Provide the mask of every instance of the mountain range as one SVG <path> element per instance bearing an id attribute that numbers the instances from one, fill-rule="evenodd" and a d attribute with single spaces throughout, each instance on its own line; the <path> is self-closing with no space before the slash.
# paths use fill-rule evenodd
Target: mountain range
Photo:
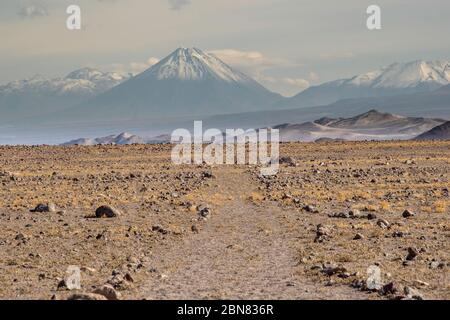
<path id="1" fill-rule="evenodd" d="M 309 88 L 300 93 L 283 103 L 284 106 L 295 107 L 306 107 L 330 104 L 343 99 L 392 96 L 425 92 L 429 92 L 437 89 L 442 86 L 450 84 L 450 63 L 447 61 L 413 61 L 406 63 L 395 63 L 383 68 L 350 78 L 333 81 Z"/>
<path id="2" fill-rule="evenodd" d="M 88 146 L 97 145 L 104 145 L 111 144 L 118 145 L 139 144 L 143 144 L 147 142 L 144 139 L 136 135 L 131 134 L 126 132 L 116 135 L 111 135 L 104 137 L 96 138 L 90 139 L 92 138 L 83 138 L 72 140 L 68 142 L 62 144 L 63 146 L 78 145 Z"/>
<path id="3" fill-rule="evenodd" d="M 362 114 L 348 118 L 333 118 L 325 117 L 312 121 L 298 124 L 292 123 L 287 123 L 273 126 L 272 128 L 280 130 L 280 140 L 284 142 L 290 142 L 294 141 L 309 142 L 320 140 L 388 140 L 399 139 L 406 140 L 415 138 L 425 132 L 429 132 L 435 139 L 439 139 L 438 135 L 432 133 L 434 130 L 440 133 L 444 130 L 439 129 L 442 125 L 446 126 L 446 134 L 450 133 L 450 122 L 440 119 L 435 119 L 408 117 L 387 113 L 383 113 L 376 110 L 371 110 Z M 122 133 L 122 134 L 92 139 L 86 138 L 76 139 L 62 144 L 65 145 L 86 145 L 109 144 L 124 144 L 161 143 L 170 142 L 170 135 L 164 135 L 151 139 L 147 139 L 128 133 Z M 446 138 L 440 134 L 439 138 Z"/>
<path id="4" fill-rule="evenodd" d="M 49 79 L 38 76 L 0 86 L 0 143 L 58 143 L 81 136 L 105 136 L 111 132 L 139 132 L 150 137 L 169 132 L 176 128 L 190 128 L 193 120 L 203 120 L 205 128 L 259 128 L 291 123 L 282 127 L 287 139 L 303 134 L 311 140 L 327 134 L 331 137 L 355 139 L 369 137 L 373 134 L 379 136 L 379 128 L 358 128 L 366 132 L 348 132 L 356 128 L 338 127 L 342 122 L 324 124 L 315 121 L 325 117 L 336 120 L 352 118 L 356 114 L 364 114 L 367 110 L 375 109 L 382 113 L 401 114 L 409 118 L 428 119 L 441 118 L 450 120 L 450 63 L 443 61 L 416 61 L 404 63 L 397 63 L 347 79 L 333 81 L 309 88 L 295 96 L 287 98 L 270 91 L 248 76 L 226 64 L 213 54 L 194 48 L 178 48 L 168 56 L 138 75 L 132 76 L 86 68 L 77 70 L 64 77 Z M 410 127 L 386 128 L 385 137 L 405 138 L 413 134 L 420 135 L 436 123 L 423 123 L 419 123 Z M 99 142 L 86 140 L 80 144 Z"/>
<path id="5" fill-rule="evenodd" d="M 75 71 L 63 78 L 48 79 L 38 76 L 27 80 L 15 81 L 0 87 L 0 122 L 12 122 L 38 118 L 41 123 L 132 121 L 155 120 L 166 117 L 189 117 L 202 118 L 215 115 L 240 114 L 250 112 L 280 111 L 295 108 L 306 108 L 302 112 L 306 117 L 310 111 L 314 111 L 310 117 L 314 118 L 320 108 L 328 106 L 339 113 L 340 109 L 348 109 L 350 114 L 355 114 L 358 108 L 360 112 L 371 108 L 405 114 L 412 110 L 423 112 L 432 111 L 428 116 L 437 116 L 443 105 L 448 111 L 448 88 L 439 94 L 439 89 L 450 84 L 450 63 L 445 61 L 416 61 L 405 63 L 397 63 L 347 79 L 333 81 L 309 88 L 293 97 L 287 98 L 268 90 L 250 77 L 230 67 L 214 55 L 195 48 L 179 48 L 168 56 L 142 73 L 133 77 L 116 73 L 103 72 L 90 68 L 86 68 Z"/>
<path id="6" fill-rule="evenodd" d="M 43 115 L 48 115 L 66 108 L 76 105 L 108 90 L 127 80 L 130 77 L 112 72 L 104 72 L 91 68 L 84 68 L 72 72 L 63 78 L 58 78 L 48 79 L 38 75 L 28 79 L 11 82 L 0 87 L 0 110 L 1 120 L 6 121 L 11 121 Z"/>
<path id="7" fill-rule="evenodd" d="M 324 117 L 311 122 L 306 122 L 299 124 L 285 124 L 274 126 L 274 128 L 280 130 L 280 137 L 281 141 L 313 141 L 325 138 L 332 139 L 353 140 L 388 140 L 399 139 L 404 140 L 413 138 L 431 129 L 444 123 L 446 120 L 424 118 L 408 117 L 387 113 L 383 113 L 376 110 L 371 110 L 362 114 L 348 118 L 335 118 Z"/>

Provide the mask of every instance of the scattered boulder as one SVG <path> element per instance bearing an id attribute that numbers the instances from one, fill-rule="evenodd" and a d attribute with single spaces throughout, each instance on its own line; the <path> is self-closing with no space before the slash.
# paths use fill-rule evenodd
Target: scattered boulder
<path id="1" fill-rule="evenodd" d="M 350 215 L 349 214 L 344 212 L 339 212 L 341 213 L 337 213 L 331 214 L 328 216 L 331 218 L 339 218 L 346 219 L 350 218 Z"/>
<path id="2" fill-rule="evenodd" d="M 383 219 L 378 219 L 377 224 L 380 228 L 385 229 L 390 228 L 390 224 L 387 220 Z"/>
<path id="3" fill-rule="evenodd" d="M 370 213 L 367 215 L 367 219 L 369 220 L 373 220 L 377 219 L 377 218 L 376 214 L 372 213 Z"/>
<path id="4" fill-rule="evenodd" d="M 210 218 L 211 214 L 211 209 L 209 207 L 201 205 L 201 206 L 198 207 L 198 213 L 200 217 L 200 219 L 206 220 L 206 219 Z"/>
<path id="5" fill-rule="evenodd" d="M 402 290 L 398 284 L 394 282 L 390 282 L 382 287 L 379 291 L 380 294 L 383 295 L 392 295 L 396 294 Z"/>
<path id="6" fill-rule="evenodd" d="M 121 215 L 121 212 L 112 206 L 104 205 L 105 206 L 100 206 L 100 207 L 96 209 L 95 214 L 97 218 L 100 218 L 105 217 L 110 218 L 117 217 Z"/>
<path id="7" fill-rule="evenodd" d="M 401 238 L 406 236 L 408 234 L 402 231 L 394 231 L 392 235 L 392 237 L 397 238 Z"/>
<path id="8" fill-rule="evenodd" d="M 290 166 L 295 166 L 296 164 L 295 160 L 292 157 L 288 156 L 283 156 L 285 157 L 280 157 L 279 160 L 279 164 L 284 164 Z"/>
<path id="9" fill-rule="evenodd" d="M 191 226 L 191 231 L 196 234 L 200 233 L 199 232 L 198 228 L 194 225 Z"/>
<path id="10" fill-rule="evenodd" d="M 38 204 L 35 208 L 30 210 L 30 212 L 39 213 L 45 213 L 52 212 L 56 212 L 56 207 L 54 203 L 42 204 Z"/>
<path id="11" fill-rule="evenodd" d="M 169 233 L 167 229 L 166 229 L 160 225 L 156 225 L 152 226 L 152 231 L 161 233 L 161 234 L 165 235 Z"/>
<path id="12" fill-rule="evenodd" d="M 361 210 L 353 209 L 348 212 L 349 217 L 354 218 L 360 218 L 367 217 L 367 215 L 363 215 L 360 211 Z"/>
<path id="13" fill-rule="evenodd" d="M 402 215 L 405 218 L 407 218 L 415 216 L 415 213 L 407 209 L 407 210 L 404 211 Z"/>
<path id="14" fill-rule="evenodd" d="M 119 300 L 121 299 L 121 295 L 120 292 L 116 291 L 114 287 L 112 285 L 106 284 L 105 284 L 93 291 L 95 292 L 92 293 L 104 296 L 107 300 Z"/>
<path id="15" fill-rule="evenodd" d="M 429 263 L 429 268 L 432 269 L 443 269 L 445 268 L 445 264 L 444 262 L 440 262 L 434 260 Z"/>
<path id="16" fill-rule="evenodd" d="M 309 205 L 305 205 L 303 208 L 303 210 L 307 211 L 305 212 L 314 213 L 319 213 L 319 212 L 316 208 L 315 206 Z"/>
<path id="17" fill-rule="evenodd" d="M 408 249 L 408 256 L 407 254 L 406 259 L 407 261 L 411 261 L 413 260 L 419 255 L 419 251 L 416 248 L 410 247 Z"/>
<path id="18" fill-rule="evenodd" d="M 316 237 L 314 241 L 315 242 L 322 242 L 329 239 L 331 237 L 332 233 L 332 227 L 326 225 L 320 224 L 318 225 L 317 226 L 316 233 Z"/>
<path id="19" fill-rule="evenodd" d="M 28 240 L 28 236 L 22 233 L 20 233 L 16 235 L 14 239 L 18 241 L 26 242 Z"/>
<path id="20" fill-rule="evenodd" d="M 332 276 L 337 274 L 340 275 L 346 273 L 347 273 L 347 269 L 341 265 L 337 266 L 331 265 L 333 266 L 326 266 L 322 269 L 322 273 L 327 274 L 325 275 Z"/>
<path id="21" fill-rule="evenodd" d="M 362 233 L 358 233 L 354 236 L 353 240 L 359 240 L 364 239 L 364 235 L 360 234 Z"/>
<path id="22" fill-rule="evenodd" d="M 405 286 L 404 289 L 404 294 L 405 294 L 407 298 L 415 300 L 424 300 L 424 298 L 422 294 L 416 289 L 408 286 Z"/>
<path id="23" fill-rule="evenodd" d="M 66 299 L 69 300 L 106 300 L 108 299 L 104 296 L 100 294 L 90 293 L 76 293 L 71 295 Z"/>

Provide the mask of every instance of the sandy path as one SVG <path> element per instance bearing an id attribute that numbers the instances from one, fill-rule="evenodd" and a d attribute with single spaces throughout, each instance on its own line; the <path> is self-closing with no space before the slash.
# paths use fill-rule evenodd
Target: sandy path
<path id="1" fill-rule="evenodd" d="M 347 287 L 319 287 L 295 275 L 298 238 L 303 230 L 298 230 L 287 223 L 289 214 L 275 205 L 258 207 L 242 198 L 256 187 L 251 185 L 251 178 L 242 173 L 235 175 L 231 174 L 216 177 L 220 187 L 232 191 L 235 195 L 233 203 L 213 212 L 212 218 L 203 223 L 201 233 L 188 235 L 182 243 L 171 244 L 154 252 L 154 267 L 157 271 L 139 292 L 148 299 L 318 299 L 364 298 L 361 293 Z M 238 186 L 234 181 L 240 181 Z"/>

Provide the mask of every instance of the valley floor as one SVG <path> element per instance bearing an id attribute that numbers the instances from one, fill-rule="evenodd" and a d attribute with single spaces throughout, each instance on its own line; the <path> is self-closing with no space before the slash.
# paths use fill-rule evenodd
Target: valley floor
<path id="1" fill-rule="evenodd" d="M 109 282 L 124 299 L 395 299 L 420 295 L 426 299 L 450 299 L 450 142 L 325 142 L 281 144 L 281 155 L 291 158 L 274 178 L 260 178 L 258 168 L 250 166 L 173 166 L 170 161 L 170 145 L 152 145 L 77 147 L 0 147 L 0 299 L 64 299 L 78 292 L 93 292 L 95 288 Z M 376 266 L 381 272 L 380 285 L 392 284 L 389 290 L 367 291 L 367 269 Z M 81 290 L 68 290 L 64 281 L 69 265 L 81 268 Z M 122 214 L 114 218 L 95 218 L 95 208 L 105 204 L 117 207 Z M 50 202 L 57 206 L 54 212 L 28 212 L 38 204 Z M 403 213 L 408 209 L 413 215 L 404 218 Z"/>

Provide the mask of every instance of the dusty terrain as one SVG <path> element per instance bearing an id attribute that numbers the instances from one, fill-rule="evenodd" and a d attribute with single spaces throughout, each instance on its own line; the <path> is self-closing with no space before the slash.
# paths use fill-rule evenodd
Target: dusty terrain
<path id="1" fill-rule="evenodd" d="M 171 165 L 169 145 L 100 146 L 92 147 L 0 147 L 0 299 L 64 299 L 76 293 L 90 293 L 107 282 L 125 299 L 233 299 L 398 299 L 403 298 L 450 299 L 450 142 L 325 142 L 281 144 L 283 163 L 278 176 L 261 178 L 257 167 L 249 166 Z M 67 268 L 72 265 L 81 268 L 81 290 L 68 290 L 65 281 Z M 367 268 L 376 265 L 381 271 L 381 285 L 391 284 L 380 290 L 367 290 Z M 112 205 L 121 211 L 120 217 L 95 218 L 95 209 L 102 205 Z M 53 203 L 57 207 L 51 212 L 29 212 L 40 203 Z"/>

